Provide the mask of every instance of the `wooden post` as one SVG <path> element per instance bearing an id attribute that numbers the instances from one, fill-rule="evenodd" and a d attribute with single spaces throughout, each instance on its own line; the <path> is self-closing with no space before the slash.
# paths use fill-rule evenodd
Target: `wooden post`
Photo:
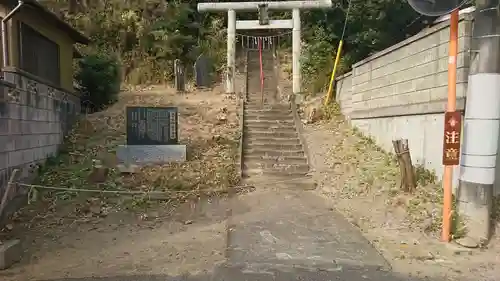
<path id="1" fill-rule="evenodd" d="M 174 69 L 175 81 L 175 85 L 176 91 L 180 93 L 185 92 L 185 74 L 184 67 L 182 63 L 179 59 L 176 59 L 174 62 Z"/>
<path id="2" fill-rule="evenodd" d="M 414 171 L 411 158 L 411 155 L 409 151 L 409 145 L 407 139 L 399 139 L 397 140 L 393 140 L 393 145 L 395 153 L 396 153 L 400 169 L 401 177 L 400 188 L 407 192 L 413 192 L 416 187 L 416 183 Z"/>

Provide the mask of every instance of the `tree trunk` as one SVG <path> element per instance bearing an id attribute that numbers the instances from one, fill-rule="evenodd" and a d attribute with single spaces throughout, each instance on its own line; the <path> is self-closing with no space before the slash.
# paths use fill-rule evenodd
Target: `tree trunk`
<path id="1" fill-rule="evenodd" d="M 397 156 L 401 177 L 400 188 L 407 192 L 413 192 L 416 187 L 416 183 L 414 171 L 413 167 L 407 139 L 400 139 L 396 140 L 393 140 L 393 144 L 394 150 Z"/>
<path id="2" fill-rule="evenodd" d="M 77 0 L 69 0 L 68 3 L 68 13 L 71 15 L 73 15 L 77 13 L 78 9 L 78 5 Z"/>

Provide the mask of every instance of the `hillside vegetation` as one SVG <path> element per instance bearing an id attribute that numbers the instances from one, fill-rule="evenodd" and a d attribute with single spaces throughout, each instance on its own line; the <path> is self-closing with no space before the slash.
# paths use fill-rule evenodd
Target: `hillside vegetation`
<path id="1" fill-rule="evenodd" d="M 122 67 L 122 81 L 134 85 L 166 82 L 172 79 L 173 61 L 179 58 L 189 67 L 202 52 L 215 62 L 215 70 L 221 73 L 224 69 L 226 44 L 225 13 L 215 13 L 201 14 L 196 11 L 196 4 L 201 1 L 186 0 L 167 1 L 163 0 L 46 0 L 41 1 L 92 39 L 92 44 L 81 51 L 85 53 L 100 53 L 116 56 Z M 381 50 L 421 30 L 428 19 L 417 15 L 404 0 L 352 0 L 345 36 L 341 72 L 346 71 L 350 65 L 374 52 Z M 332 67 L 334 56 L 342 33 L 348 5 L 348 0 L 333 0 L 334 8 L 327 10 L 306 11 L 302 12 L 303 38 L 305 45 L 303 51 L 303 68 L 304 78 L 311 91 L 317 91 L 324 87 Z M 256 13 L 241 13 L 238 18 L 256 18 Z M 289 12 L 273 13 L 271 16 L 281 18 L 290 16 Z M 283 47 L 287 49 L 291 40 L 283 40 Z"/>

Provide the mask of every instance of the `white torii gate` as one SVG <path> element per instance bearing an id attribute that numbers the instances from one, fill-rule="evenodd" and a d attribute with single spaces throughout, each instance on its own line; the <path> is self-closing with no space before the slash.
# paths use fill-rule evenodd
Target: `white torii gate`
<path id="1" fill-rule="evenodd" d="M 301 29 L 300 10 L 309 9 L 319 9 L 332 7 L 332 0 L 319 0 L 317 1 L 288 1 L 270 2 L 266 1 L 260 2 L 249 2 L 199 3 L 197 7 L 199 12 L 218 12 L 227 11 L 228 15 L 227 36 L 227 59 L 226 82 L 226 93 L 235 93 L 235 67 L 236 29 L 292 29 L 292 42 L 293 93 L 297 94 L 301 93 L 301 76 L 300 65 L 301 43 Z M 264 25 L 260 24 L 258 20 L 236 20 L 236 11 L 258 11 L 259 7 L 264 5 L 269 10 L 292 10 L 292 20 L 269 20 L 269 24 Z"/>

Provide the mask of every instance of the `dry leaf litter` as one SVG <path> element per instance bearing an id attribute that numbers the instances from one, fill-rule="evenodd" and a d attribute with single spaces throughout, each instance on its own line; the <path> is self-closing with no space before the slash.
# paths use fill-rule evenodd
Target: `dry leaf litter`
<path id="1" fill-rule="evenodd" d="M 437 181 L 434 173 L 421 167 L 415 168 L 418 187 L 412 195 L 399 190 L 400 175 L 395 156 L 379 147 L 374 139 L 368 137 L 349 123 L 342 115 L 338 105 L 323 107 L 321 99 L 317 99 L 301 108 L 305 125 L 305 136 L 309 144 L 316 179 L 321 190 L 352 223 L 360 228 L 366 235 L 391 262 L 395 268 L 423 276 L 448 276 L 452 279 L 457 276 L 472 275 L 487 278 L 499 273 L 494 270 L 499 261 L 497 255 L 499 240 L 494 238 L 489 249 L 471 250 L 439 242 L 442 208 L 442 192 L 441 183 Z M 454 238 L 460 237 L 465 231 L 459 217 L 454 216 L 453 227 Z"/>
<path id="2" fill-rule="evenodd" d="M 167 192 L 167 197 L 153 198 L 146 195 L 130 196 L 64 191 L 42 191 L 31 205 L 14 214 L 13 224 L 24 224 L 29 228 L 40 226 L 46 227 L 84 222 L 124 210 L 143 211 L 155 204 L 163 204 L 162 212 L 172 212 L 165 205 L 172 207 L 175 203 L 203 196 L 210 196 L 226 193 L 228 188 L 238 184 L 239 176 L 237 171 L 240 134 L 238 116 L 238 102 L 234 96 L 227 95 L 218 87 L 211 91 L 192 92 L 180 95 L 170 88 L 157 86 L 152 86 L 140 91 L 121 93 L 118 102 L 104 111 L 83 116 L 66 139 L 60 155 L 49 159 L 46 165 L 40 168 L 37 185 L 80 189 L 121 190 L 126 191 Z M 137 173 L 123 174 L 116 168 L 116 147 L 126 143 L 125 111 L 126 106 L 177 106 L 179 110 L 179 143 L 187 145 L 187 162 L 142 167 Z M 109 170 L 103 182 L 96 185 L 89 177 L 97 161 Z M 143 212 L 140 218 L 147 219 L 148 215 Z"/>

